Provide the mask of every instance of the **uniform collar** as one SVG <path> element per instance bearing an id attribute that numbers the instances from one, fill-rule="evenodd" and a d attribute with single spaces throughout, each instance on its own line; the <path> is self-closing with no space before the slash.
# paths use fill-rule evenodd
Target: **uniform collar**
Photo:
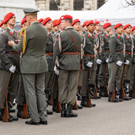
<path id="1" fill-rule="evenodd" d="M 87 33 L 91 36 L 92 36 L 94 35 L 89 32 Z"/>
<path id="2" fill-rule="evenodd" d="M 73 27 L 71 26 L 69 26 L 65 28 L 65 30 L 68 29 L 73 29 Z"/>
<path id="3" fill-rule="evenodd" d="M 14 33 L 15 30 L 13 30 L 9 28 L 6 29 L 9 29 L 10 32 Z"/>

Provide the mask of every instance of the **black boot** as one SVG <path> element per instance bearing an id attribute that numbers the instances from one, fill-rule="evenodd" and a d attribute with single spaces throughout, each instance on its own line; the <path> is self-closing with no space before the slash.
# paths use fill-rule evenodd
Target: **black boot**
<path id="1" fill-rule="evenodd" d="M 66 117 L 67 112 L 66 108 L 66 104 L 61 104 L 61 117 Z"/>
<path id="2" fill-rule="evenodd" d="M 68 104 L 66 117 L 77 117 L 79 115 L 77 114 L 72 111 L 73 105 L 69 104 Z"/>
<path id="3" fill-rule="evenodd" d="M 129 97 L 133 98 L 133 91 L 130 91 L 129 93 Z"/>
<path id="4" fill-rule="evenodd" d="M 78 86 L 77 99 L 78 100 L 82 100 L 82 96 L 81 96 L 80 92 L 82 88 L 81 86 Z"/>
<path id="5" fill-rule="evenodd" d="M 99 96 L 104 97 L 105 97 L 105 87 L 100 86 L 99 89 Z"/>
<path id="6" fill-rule="evenodd" d="M 81 104 L 83 107 L 87 107 L 87 98 L 84 96 L 82 96 Z"/>

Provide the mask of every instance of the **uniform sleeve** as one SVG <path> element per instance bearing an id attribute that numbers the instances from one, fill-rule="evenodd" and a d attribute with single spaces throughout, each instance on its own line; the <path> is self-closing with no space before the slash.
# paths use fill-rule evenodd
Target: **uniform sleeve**
<path id="1" fill-rule="evenodd" d="M 112 62 L 117 62 L 118 60 L 116 50 L 116 41 L 115 37 L 112 37 L 110 40 L 109 44 L 110 54 L 109 60 L 110 64 Z"/>
<path id="2" fill-rule="evenodd" d="M 3 68 L 7 70 L 12 66 L 12 62 L 7 54 L 6 49 L 6 45 L 7 47 L 8 40 L 6 36 L 7 35 L 0 34 L 0 58 L 2 66 L 3 67 L 5 67 Z"/>
<path id="3" fill-rule="evenodd" d="M 18 44 L 15 44 L 12 46 L 14 50 L 18 52 L 22 52 L 23 46 L 23 37 L 22 37 L 19 42 Z"/>

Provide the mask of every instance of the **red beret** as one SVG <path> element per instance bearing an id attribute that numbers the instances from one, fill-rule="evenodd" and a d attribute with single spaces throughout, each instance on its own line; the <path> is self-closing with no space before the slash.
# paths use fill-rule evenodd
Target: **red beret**
<path id="1" fill-rule="evenodd" d="M 135 26 L 132 27 L 132 33 L 135 29 Z"/>
<path id="2" fill-rule="evenodd" d="M 103 29 L 105 29 L 111 26 L 111 23 L 107 22 L 109 23 L 105 23 L 103 26 Z"/>
<path id="3" fill-rule="evenodd" d="M 3 19 L 0 23 L 0 28 L 3 24 Z"/>
<path id="4" fill-rule="evenodd" d="M 56 20 L 53 20 L 53 27 L 57 26 L 58 24 L 57 25 L 58 19 L 54 19 Z"/>
<path id="5" fill-rule="evenodd" d="M 95 21 L 95 25 L 100 24 L 100 22 L 99 21 Z"/>
<path id="6" fill-rule="evenodd" d="M 86 25 L 87 26 L 91 25 L 89 24 L 94 24 L 94 22 L 95 21 L 91 20 L 87 22 Z"/>
<path id="7" fill-rule="evenodd" d="M 129 24 L 127 24 L 124 26 L 123 27 L 124 31 L 127 27 L 132 26 Z"/>
<path id="8" fill-rule="evenodd" d="M 78 22 L 80 22 L 80 20 L 79 19 L 75 19 L 72 23 L 72 26 Z"/>
<path id="9" fill-rule="evenodd" d="M 82 26 L 82 27 L 86 26 L 86 25 L 88 21 L 85 21 Z"/>
<path id="10" fill-rule="evenodd" d="M 3 24 L 8 22 L 11 17 L 15 15 L 15 14 L 11 12 L 7 14 L 6 14 L 3 20 Z"/>
<path id="11" fill-rule="evenodd" d="M 40 23 L 44 22 L 43 21 L 43 18 L 41 18 L 37 21 Z"/>
<path id="12" fill-rule="evenodd" d="M 23 25 L 26 21 L 27 23 L 26 18 L 23 18 L 21 22 L 21 25 Z"/>
<path id="13" fill-rule="evenodd" d="M 119 23 L 115 25 L 114 28 L 115 29 L 116 29 L 121 26 L 124 26 L 120 23 Z"/>
<path id="14" fill-rule="evenodd" d="M 57 24 L 58 25 L 60 25 L 61 21 L 62 20 L 58 19 Z"/>
<path id="15" fill-rule="evenodd" d="M 72 19 L 74 18 L 70 15 L 62 15 L 60 18 L 60 20 L 71 19 Z"/>
<path id="16" fill-rule="evenodd" d="M 48 17 L 44 19 L 42 24 L 45 25 L 47 22 L 53 20 L 49 17 Z"/>

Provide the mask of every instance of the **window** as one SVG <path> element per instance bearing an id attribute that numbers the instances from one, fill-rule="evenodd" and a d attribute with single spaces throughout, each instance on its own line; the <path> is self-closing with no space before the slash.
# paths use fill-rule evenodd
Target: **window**
<path id="1" fill-rule="evenodd" d="M 59 10 L 58 6 L 60 6 L 60 0 L 50 0 L 50 7 L 49 5 L 50 9 L 51 10 Z"/>
<path id="2" fill-rule="evenodd" d="M 100 8 L 105 2 L 105 0 L 97 0 L 97 8 Z"/>
<path id="3" fill-rule="evenodd" d="M 82 10 L 84 7 L 84 0 L 74 0 L 74 10 Z"/>

